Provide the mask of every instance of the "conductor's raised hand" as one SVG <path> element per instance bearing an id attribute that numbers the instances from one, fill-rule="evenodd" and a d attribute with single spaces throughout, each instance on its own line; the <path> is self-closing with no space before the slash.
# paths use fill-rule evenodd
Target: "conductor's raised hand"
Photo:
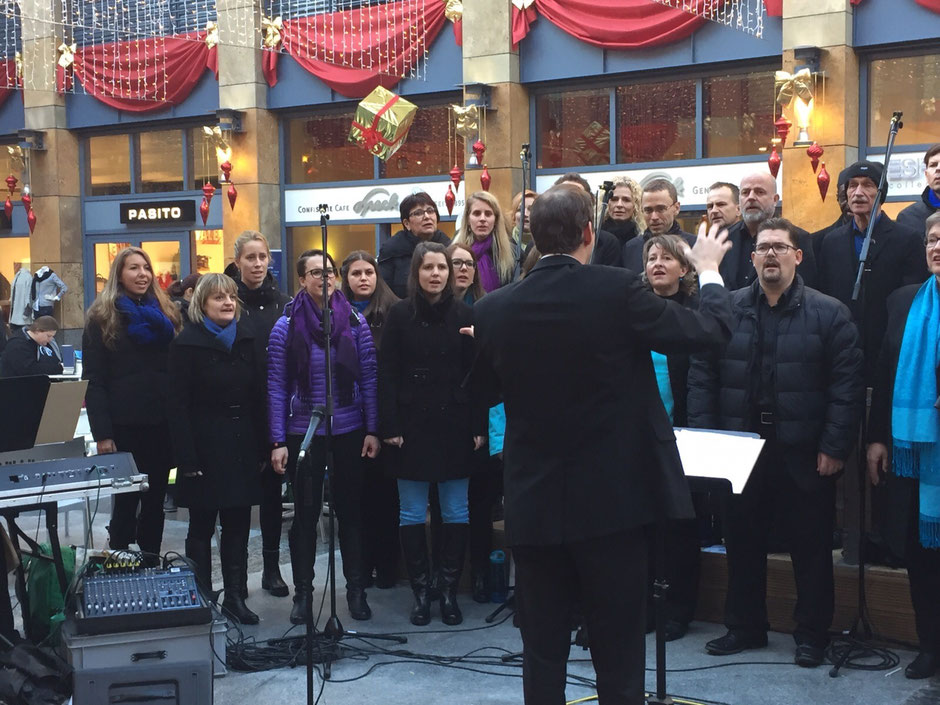
<path id="1" fill-rule="evenodd" d="M 693 247 L 686 249 L 686 254 L 698 273 L 706 271 L 718 271 L 721 262 L 726 252 L 731 249 L 732 243 L 728 241 L 728 234 L 727 229 L 721 229 L 717 224 L 709 227 L 703 222 L 699 228 L 697 238 Z"/>

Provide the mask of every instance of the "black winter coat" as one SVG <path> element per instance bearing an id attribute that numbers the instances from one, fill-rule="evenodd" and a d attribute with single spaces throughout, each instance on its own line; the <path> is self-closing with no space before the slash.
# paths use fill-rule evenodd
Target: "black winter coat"
<path id="1" fill-rule="evenodd" d="M 816 471 L 818 451 L 844 461 L 854 446 L 863 403 L 862 357 L 857 330 L 845 305 L 804 285 L 798 274 L 785 299 L 779 305 L 785 306 L 778 328 L 775 357 L 775 409 L 777 443 L 789 448 L 784 461 L 793 479 L 806 491 L 812 491 L 823 480 Z M 722 353 L 693 357 L 689 374 L 688 418 L 690 427 L 753 432 L 757 400 L 752 397 L 752 380 L 759 372 L 759 309 L 762 292 L 756 280 L 751 286 L 734 292 L 732 307 L 734 326 L 731 340 Z"/>
<path id="2" fill-rule="evenodd" d="M 648 228 L 639 236 L 628 240 L 622 249 L 622 266 L 641 276 L 645 269 L 642 254 L 644 245 L 653 235 Z M 667 234 L 679 235 L 692 247 L 697 239 L 695 235 L 682 231 L 677 220 L 672 227 Z"/>
<path id="3" fill-rule="evenodd" d="M 743 221 L 739 221 L 728 228 L 728 239 L 732 244 L 732 249 L 726 253 L 719 266 L 719 271 L 728 290 L 735 290 L 749 286 L 756 278 L 756 271 L 751 261 L 751 254 L 754 250 L 755 241 Z M 796 231 L 798 244 L 803 254 L 803 259 L 797 268 L 797 272 L 803 280 L 805 286 L 816 289 L 818 277 L 813 237 L 806 231 L 797 227 Z"/>
<path id="4" fill-rule="evenodd" d="M 127 426 L 156 426 L 166 423 L 166 399 L 168 384 L 167 360 L 169 345 L 144 346 L 132 341 L 123 330 L 117 339 L 113 350 L 104 345 L 100 325 L 89 320 L 83 332 L 82 353 L 82 378 L 88 381 L 85 401 L 91 431 L 96 441 L 114 438 L 114 425 Z"/>
<path id="5" fill-rule="evenodd" d="M 616 236 L 602 229 L 598 231 L 591 264 L 619 267 L 623 267 L 622 252 L 622 247 L 620 242 Z"/>
<path id="6" fill-rule="evenodd" d="M 472 366 L 474 354 L 473 338 L 459 334 L 459 328 L 472 325 L 472 309 L 449 294 L 433 306 L 420 294 L 397 303 L 389 311 L 379 363 L 379 421 L 381 439 L 403 436 L 402 449 L 385 446 L 382 451 L 389 454 L 388 469 L 393 476 L 404 479 L 436 482 L 468 477 L 472 469 L 473 436 L 487 436 L 486 408 L 466 381 Z"/>
<path id="7" fill-rule="evenodd" d="M 237 325 L 250 325 L 257 343 L 262 350 L 266 349 L 272 328 L 283 313 L 285 305 L 292 299 L 279 289 L 278 284 L 272 273 L 268 271 L 262 284 L 256 289 L 249 289 L 236 274 L 234 278 L 238 287 L 238 295 L 243 305 L 242 310 L 242 317 Z"/>
<path id="8" fill-rule="evenodd" d="M 401 230 L 381 246 L 377 262 L 381 276 L 399 298 L 404 300 L 408 295 L 407 286 L 413 252 L 421 239 L 409 231 Z M 446 246 L 450 245 L 450 239 L 442 232 L 437 230 L 429 240 Z"/>
<path id="9" fill-rule="evenodd" d="M 264 367 L 259 361 L 253 331 L 239 322 L 232 350 L 228 352 L 202 324 L 189 324 L 171 344 L 169 354 L 169 425 L 172 444 L 178 462 L 177 495 L 179 506 L 212 509 L 252 506 L 259 503 L 261 494 L 261 464 L 267 455 L 265 440 Z M 202 477 L 186 477 L 186 473 L 197 471 L 203 472 Z"/>
<path id="10" fill-rule="evenodd" d="M 928 277 L 922 236 L 897 224 L 882 212 L 875 226 L 868 258 L 869 271 L 865 276 L 863 294 L 859 301 L 852 301 L 852 294 L 857 275 L 858 263 L 855 247 L 855 234 L 853 221 L 828 233 L 817 245 L 818 261 L 818 290 L 848 305 L 862 337 L 865 359 L 865 379 L 870 384 L 884 336 L 887 323 L 886 301 L 891 293 L 902 286 L 922 283 Z"/>
<path id="11" fill-rule="evenodd" d="M 0 359 L 0 378 L 36 375 L 56 375 L 62 373 L 63 367 L 60 359 L 54 355 L 50 356 L 40 353 L 38 344 L 29 337 L 24 329 L 10 337 Z"/>
<path id="12" fill-rule="evenodd" d="M 667 365 L 673 401 L 673 412 L 672 417 L 673 425 L 677 427 L 684 427 L 688 425 L 687 401 L 688 397 L 688 375 L 690 367 L 690 353 L 678 353 L 667 354 Z M 699 296 L 688 296 L 680 291 L 669 299 L 691 310 L 698 310 Z"/>
<path id="13" fill-rule="evenodd" d="M 925 235 L 925 222 L 927 218 L 938 210 L 929 200 L 930 187 L 928 186 L 922 193 L 920 199 L 907 207 L 900 212 L 897 217 L 897 224 L 913 231 L 922 237 Z"/>

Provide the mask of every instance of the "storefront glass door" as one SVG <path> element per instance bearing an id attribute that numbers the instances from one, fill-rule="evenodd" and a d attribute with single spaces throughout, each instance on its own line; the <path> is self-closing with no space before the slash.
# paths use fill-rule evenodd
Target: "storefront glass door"
<path id="1" fill-rule="evenodd" d="M 190 232 L 140 235 L 132 238 L 99 236 L 86 237 L 84 263 L 85 302 L 87 307 L 104 288 L 113 262 L 118 253 L 127 246 L 141 247 L 151 257 L 156 281 L 165 290 L 175 281 L 189 274 L 191 270 Z"/>

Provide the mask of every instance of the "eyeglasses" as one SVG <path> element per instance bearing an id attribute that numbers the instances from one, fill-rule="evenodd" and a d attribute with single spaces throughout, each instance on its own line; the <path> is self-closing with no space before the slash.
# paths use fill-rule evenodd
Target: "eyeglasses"
<path id="1" fill-rule="evenodd" d="M 799 248 L 783 243 L 779 242 L 770 244 L 766 243 L 763 243 L 755 247 L 755 253 L 761 256 L 766 256 L 772 249 L 775 255 L 781 256 L 786 255 L 791 249 L 795 250 Z"/>
<path id="2" fill-rule="evenodd" d="M 925 240 L 926 249 L 930 250 L 936 248 L 939 243 L 940 245 L 940 239 L 935 238 L 931 238 Z M 456 267 L 456 261 L 455 264 Z"/>
<path id="3" fill-rule="evenodd" d="M 475 263 L 471 260 L 453 259 L 452 262 L 454 269 L 464 269 L 462 268 L 472 269 L 475 267 Z"/>
<path id="4" fill-rule="evenodd" d="M 326 275 L 330 278 L 334 278 L 337 276 L 337 272 L 336 268 L 330 268 L 324 269 L 317 268 L 309 270 L 305 273 L 305 276 L 311 276 L 314 278 L 321 279 Z"/>
<path id="5" fill-rule="evenodd" d="M 413 210 L 409 214 L 409 218 L 415 218 L 422 217 L 426 215 L 435 215 L 436 211 L 434 208 L 428 207 L 424 209 Z"/>

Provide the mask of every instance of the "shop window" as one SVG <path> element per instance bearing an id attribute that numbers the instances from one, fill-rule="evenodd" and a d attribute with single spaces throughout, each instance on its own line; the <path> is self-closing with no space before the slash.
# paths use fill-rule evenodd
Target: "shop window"
<path id="1" fill-rule="evenodd" d="M 200 189 L 206 183 L 210 183 L 218 189 L 220 171 L 218 154 L 215 146 L 206 135 L 202 126 L 190 129 L 191 171 L 194 182 L 188 186 L 192 189 Z M 237 178 L 237 174 L 233 174 L 233 181 Z"/>
<path id="2" fill-rule="evenodd" d="M 704 116 L 703 125 L 704 146 L 703 153 L 705 157 L 720 157 L 754 155 L 759 154 L 760 147 L 766 147 L 769 140 L 767 126 L 774 122 L 774 76 L 771 71 L 743 75 L 708 78 L 703 81 Z"/>
<path id="3" fill-rule="evenodd" d="M 17 179 L 16 191 L 9 197 L 14 200 L 19 198 L 21 194 L 21 190 L 25 183 L 23 175 L 24 163 L 23 153 L 21 149 L 13 145 L 0 145 L 0 178 L 0 193 L 6 186 L 4 179 L 11 175 Z M 9 223 L 4 216 L 0 217 L 6 227 L 9 227 Z M 14 154 L 10 154 L 10 149 L 14 149 Z M 5 192 L 9 195 L 9 190 Z"/>
<path id="4" fill-rule="evenodd" d="M 0 241 L 0 309 L 2 309 L 2 321 L 9 322 L 11 290 L 12 282 L 17 271 L 23 266 L 30 267 L 29 237 L 2 237 Z"/>
<path id="5" fill-rule="evenodd" d="M 883 149 L 888 137 L 890 121 L 895 111 L 903 111 L 903 129 L 899 131 L 896 142 L 900 145 L 932 144 L 938 141 L 940 133 L 940 56 L 932 54 L 917 56 L 872 60 L 870 67 L 869 90 L 869 146 Z"/>
<path id="6" fill-rule="evenodd" d="M 449 144 L 450 115 L 448 105 L 419 108 L 402 147 L 387 161 L 380 161 L 380 176 L 392 178 L 413 177 L 446 174 L 452 166 L 454 157 Z M 463 139 L 457 139 L 457 148 L 463 150 Z"/>
<path id="7" fill-rule="evenodd" d="M 347 141 L 352 113 L 341 115 L 316 116 L 289 120 L 289 183 L 310 183 L 372 179 L 374 175 L 374 158 L 361 147 Z"/>
<path id="8" fill-rule="evenodd" d="M 183 175 L 183 149 L 182 132 L 178 130 L 143 132 L 138 135 L 139 159 L 139 193 L 146 193 L 180 191 L 184 190 Z"/>
<path id="9" fill-rule="evenodd" d="M 89 188 L 90 196 L 101 196 L 127 194 L 131 192 L 130 175 L 130 144 L 128 135 L 105 135 L 88 138 Z"/>
<path id="10" fill-rule="evenodd" d="M 196 272 L 202 274 L 213 272 L 219 273 L 224 271 L 226 264 L 224 243 L 222 230 L 198 230 L 193 232 L 194 247 L 196 262 Z"/>
<path id="11" fill-rule="evenodd" d="M 95 243 L 94 248 L 95 276 L 95 294 L 96 296 L 102 292 L 107 281 L 111 266 L 118 253 L 125 248 L 131 246 L 131 242 L 107 242 L 105 243 Z"/>
<path id="12" fill-rule="evenodd" d="M 539 137 L 538 143 L 537 166 L 541 169 L 601 165 L 610 163 L 609 143 L 610 139 L 609 91 L 604 89 L 542 95 L 537 100 L 538 131 Z"/>
<path id="13" fill-rule="evenodd" d="M 620 86 L 617 90 L 617 163 L 627 163 L 684 160 L 696 158 L 695 129 L 696 108 L 695 81 L 667 81 Z"/>
<path id="14" fill-rule="evenodd" d="M 338 267 L 349 253 L 356 250 L 363 250 L 375 254 L 375 225 L 331 225 L 329 229 L 329 252 Z M 290 256 L 284 264 L 288 289 L 294 293 L 298 286 L 295 264 L 301 253 L 311 249 L 321 249 L 321 230 L 319 226 L 295 227 L 291 229 L 291 247 Z"/>
<path id="15" fill-rule="evenodd" d="M 159 286 L 165 290 L 181 276 L 180 259 L 180 243 L 174 239 L 169 241 L 145 241 L 140 243 L 140 247 L 150 256 L 153 267 L 155 278 Z M 95 280 L 95 296 L 102 292 L 106 283 L 113 262 L 116 257 L 123 249 L 133 244 L 129 242 L 103 242 L 94 244 Z"/>

